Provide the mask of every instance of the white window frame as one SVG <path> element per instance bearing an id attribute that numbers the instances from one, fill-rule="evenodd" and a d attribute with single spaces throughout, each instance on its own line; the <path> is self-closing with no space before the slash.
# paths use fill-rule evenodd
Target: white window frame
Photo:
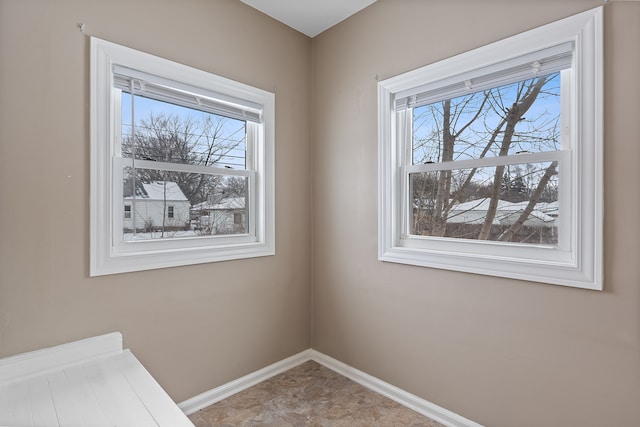
<path id="1" fill-rule="evenodd" d="M 91 105 L 91 159 L 90 212 L 90 275 L 94 276 L 219 261 L 275 255 L 275 210 L 274 169 L 275 97 L 272 93 L 181 64 L 93 37 L 91 41 L 90 87 Z M 246 105 L 260 114 L 261 123 L 247 122 L 247 170 L 236 170 L 137 160 L 135 165 L 153 169 L 159 166 L 168 170 L 249 177 L 248 204 L 249 229 L 247 234 L 185 238 L 155 239 L 140 241 L 126 241 L 117 237 L 122 233 L 123 210 L 122 205 L 122 167 L 126 163 L 119 154 L 118 141 L 121 131 L 119 90 L 114 90 L 114 70 L 120 73 L 123 69 L 154 76 L 162 82 L 174 82 L 179 90 L 183 84 L 196 89 L 207 97 L 219 97 L 222 103 L 229 102 L 239 103 L 240 110 Z"/>
<path id="2" fill-rule="evenodd" d="M 603 116 L 602 99 L 603 55 L 602 7 L 593 9 L 385 80 L 378 83 L 379 174 L 378 178 L 379 212 L 379 260 L 385 261 L 597 290 L 601 290 L 603 285 L 602 259 L 603 179 Z M 561 161 L 561 193 L 560 197 L 563 232 L 568 233 L 556 247 L 409 235 L 406 230 L 409 215 L 406 178 L 409 172 L 424 172 L 431 168 L 442 169 L 444 164 L 412 166 L 405 143 L 410 137 L 401 122 L 406 112 L 396 112 L 396 101 L 411 93 L 444 92 L 438 100 L 451 98 L 443 88 L 456 84 L 468 85 L 472 78 L 506 70 L 530 55 L 568 43 L 573 47 L 570 89 L 562 95 L 570 94 L 570 110 L 563 108 L 563 146 L 560 152 L 525 154 L 522 163 L 535 162 L 550 156 Z M 464 162 L 451 162 L 451 168 L 461 167 Z M 488 164 L 496 160 L 481 159 Z"/>

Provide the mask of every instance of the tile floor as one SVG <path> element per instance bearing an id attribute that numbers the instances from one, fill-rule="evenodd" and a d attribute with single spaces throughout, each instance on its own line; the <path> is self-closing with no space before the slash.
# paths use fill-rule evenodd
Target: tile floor
<path id="1" fill-rule="evenodd" d="M 442 427 L 442 425 L 385 397 L 371 391 L 356 383 L 313 361 L 309 361 L 195 413 L 189 417 L 196 427 L 267 426 L 279 427 L 298 426 L 347 427 L 366 426 Z"/>

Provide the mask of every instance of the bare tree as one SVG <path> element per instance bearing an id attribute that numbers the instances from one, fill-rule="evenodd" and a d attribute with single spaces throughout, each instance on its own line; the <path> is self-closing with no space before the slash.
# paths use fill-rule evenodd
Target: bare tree
<path id="1" fill-rule="evenodd" d="M 553 75 L 534 78 L 514 84 L 443 101 L 414 110 L 414 127 L 413 158 L 414 164 L 447 162 L 464 159 L 481 159 L 487 156 L 505 156 L 517 153 L 555 149 L 559 141 L 558 123 L 560 116 L 536 109 L 533 113 L 531 108 L 536 101 L 559 96 L 557 88 L 558 80 Z M 511 177 L 511 170 L 503 166 L 495 166 L 491 173 L 477 168 L 439 171 L 414 175 L 411 183 L 414 217 L 414 231 L 434 236 L 445 236 L 452 211 L 458 203 L 481 198 L 488 198 L 489 204 L 485 217 L 475 235 L 476 239 L 489 239 L 492 235 L 492 229 L 501 197 L 510 186 L 518 186 L 520 201 L 529 199 L 528 207 L 517 222 L 500 235 L 500 239 L 509 240 L 521 227 L 542 196 L 553 197 L 552 192 L 547 187 L 556 172 L 556 164 L 551 164 L 544 169 L 532 168 L 524 174 L 515 167 L 516 176 Z M 528 120 L 524 114 L 533 115 Z"/>
<path id="2" fill-rule="evenodd" d="M 136 159 L 204 166 L 214 166 L 231 168 L 236 167 L 244 168 L 244 133 L 239 133 L 245 129 L 239 128 L 230 135 L 225 128 L 225 122 L 230 119 L 219 116 L 208 115 L 199 120 L 160 113 L 152 113 L 146 118 L 141 120 L 137 126 L 135 135 L 126 137 L 123 142 L 123 156 L 130 157 L 135 153 Z M 196 204 L 210 199 L 212 194 L 221 193 L 222 176 L 146 169 L 136 169 L 136 181 L 144 182 L 159 181 L 169 181 L 176 182 L 191 204 Z M 237 151 L 243 155 L 233 155 Z"/>

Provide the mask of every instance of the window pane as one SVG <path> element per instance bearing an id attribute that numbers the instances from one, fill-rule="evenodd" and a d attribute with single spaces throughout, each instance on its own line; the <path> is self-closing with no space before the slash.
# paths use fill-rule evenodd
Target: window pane
<path id="1" fill-rule="evenodd" d="M 556 162 L 546 162 L 471 169 L 458 169 L 425 173 L 409 174 L 410 193 L 413 205 L 409 232 L 414 235 L 552 245 L 558 245 L 558 179 Z"/>
<path id="2" fill-rule="evenodd" d="M 560 147 L 560 72 L 536 78 L 419 107 L 413 110 L 413 131 L 412 158 L 413 164 L 421 164 L 511 155 L 518 153 L 557 151 Z"/>
<path id="3" fill-rule="evenodd" d="M 135 128 L 132 127 L 131 98 L 130 93 L 122 92 L 122 157 L 129 158 L 135 153 L 135 159 L 207 166 L 225 167 L 235 169 L 246 169 L 246 122 L 239 120 L 184 107 L 136 95 L 134 97 L 134 112 Z"/>
<path id="4" fill-rule="evenodd" d="M 125 241 L 220 235 L 247 234 L 248 206 L 247 200 L 248 190 L 248 177 L 226 176 L 144 169 L 135 169 L 124 167 L 123 213 L 123 232 Z"/>

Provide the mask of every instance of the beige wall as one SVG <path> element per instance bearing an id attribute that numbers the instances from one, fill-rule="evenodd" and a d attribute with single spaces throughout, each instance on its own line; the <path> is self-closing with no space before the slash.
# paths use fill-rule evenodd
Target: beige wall
<path id="1" fill-rule="evenodd" d="M 127 345 L 175 399 L 180 401 L 309 348 L 310 278 L 310 112 L 310 39 L 235 0 L 0 0 L 0 357 L 112 331 L 122 331 Z M 89 40 L 76 26 L 83 19 L 88 34 L 139 49 L 271 91 L 276 90 L 276 188 L 276 256 L 92 278 L 88 278 L 89 254 Z"/>
<path id="2" fill-rule="evenodd" d="M 412 0 L 382 0 L 313 40 L 314 86 L 314 348 L 452 411 L 489 426 L 637 426 L 640 419 L 640 204 L 639 83 L 640 55 L 640 2 L 613 2 L 605 5 L 605 218 L 605 291 L 598 292 L 395 264 L 377 262 L 377 160 L 376 75 L 383 79 L 604 3 L 600 1 Z"/>
<path id="3" fill-rule="evenodd" d="M 640 230 L 637 218 L 640 196 L 633 183 L 640 182 L 640 133 L 639 82 L 640 2 L 612 2 L 605 7 L 606 136 L 605 141 L 605 292 L 598 292 L 377 262 L 377 184 L 376 76 L 385 78 L 598 5 L 597 0 L 466 0 L 382 0 L 312 41 L 234 0 L 0 0 L 0 357 L 115 330 L 123 331 L 126 344 L 178 402 L 289 356 L 309 346 L 473 420 L 490 426 L 577 425 L 635 425 L 640 417 Z M 88 33 L 276 92 L 276 232 L 277 256 L 93 278 L 88 278 L 88 164 L 89 152 L 88 40 L 75 25 L 83 19 Z"/>

